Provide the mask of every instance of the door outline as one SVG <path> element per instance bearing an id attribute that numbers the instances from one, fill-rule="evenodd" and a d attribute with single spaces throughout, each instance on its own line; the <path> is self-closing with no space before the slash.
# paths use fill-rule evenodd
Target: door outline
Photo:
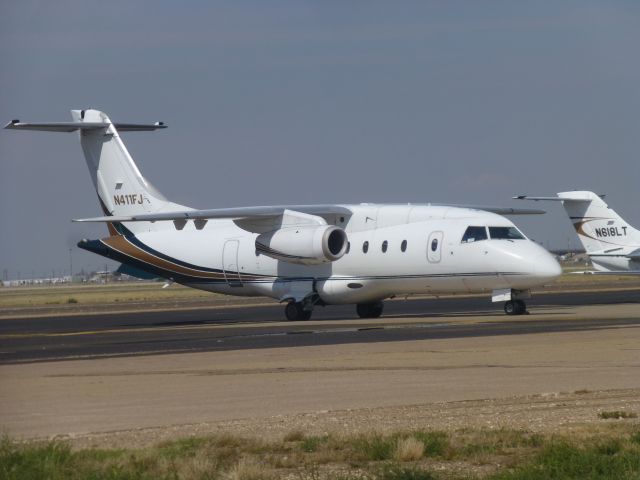
<path id="1" fill-rule="evenodd" d="M 228 240 L 224 242 L 222 257 L 222 266 L 225 279 L 227 283 L 230 287 L 241 287 L 243 286 L 238 263 L 239 244 L 239 240 Z"/>
<path id="2" fill-rule="evenodd" d="M 429 235 L 427 245 L 427 258 L 430 263 L 439 263 L 441 260 L 442 253 L 443 235 L 443 231 L 434 231 Z M 432 250 L 432 245 L 435 240 L 436 243 L 436 248 Z"/>

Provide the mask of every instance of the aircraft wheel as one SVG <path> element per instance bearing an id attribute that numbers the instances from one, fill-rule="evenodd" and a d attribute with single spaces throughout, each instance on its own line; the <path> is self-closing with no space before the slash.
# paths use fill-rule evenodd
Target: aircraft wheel
<path id="1" fill-rule="evenodd" d="M 526 305 L 524 301 L 520 300 L 513 301 L 507 301 L 504 306 L 504 310 L 507 315 L 523 315 L 526 311 Z"/>
<path id="2" fill-rule="evenodd" d="M 285 315 L 288 321 L 293 321 L 310 320 L 312 313 L 312 311 L 305 311 L 301 302 L 289 302 L 285 308 Z"/>
<path id="3" fill-rule="evenodd" d="M 383 311 L 384 303 L 380 301 L 378 302 L 367 303 L 361 304 L 357 304 L 356 309 L 357 313 L 360 318 L 376 318 L 380 317 Z"/>

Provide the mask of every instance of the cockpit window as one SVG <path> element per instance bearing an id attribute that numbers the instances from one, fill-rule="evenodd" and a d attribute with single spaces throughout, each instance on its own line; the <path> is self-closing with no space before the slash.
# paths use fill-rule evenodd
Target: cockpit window
<path id="1" fill-rule="evenodd" d="M 482 240 L 488 239 L 486 229 L 484 226 L 469 226 L 466 230 L 464 234 L 462 239 L 462 243 L 469 243 Z"/>
<path id="2" fill-rule="evenodd" d="M 517 228 L 513 227 L 489 227 L 489 231 L 491 239 L 503 239 L 512 240 L 525 239 L 525 237 L 519 232 Z"/>

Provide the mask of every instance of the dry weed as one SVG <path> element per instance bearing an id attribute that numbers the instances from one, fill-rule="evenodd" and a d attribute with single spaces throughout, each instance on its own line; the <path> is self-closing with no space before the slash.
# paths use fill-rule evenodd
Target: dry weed
<path id="1" fill-rule="evenodd" d="M 276 478 L 273 472 L 269 471 L 267 466 L 252 458 L 242 458 L 235 466 L 230 469 L 226 476 L 226 480 L 272 480 Z"/>
<path id="2" fill-rule="evenodd" d="M 424 444 L 419 440 L 414 437 L 398 438 L 393 454 L 393 458 L 398 461 L 404 462 L 409 461 L 415 461 L 421 459 L 424 454 Z"/>

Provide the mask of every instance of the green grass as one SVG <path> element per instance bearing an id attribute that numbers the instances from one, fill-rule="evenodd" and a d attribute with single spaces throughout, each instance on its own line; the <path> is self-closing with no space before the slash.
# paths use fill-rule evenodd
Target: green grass
<path id="1" fill-rule="evenodd" d="M 446 432 L 436 431 L 419 431 L 413 433 L 413 436 L 419 440 L 424 444 L 424 455 L 427 457 L 446 458 L 451 449 L 451 445 L 449 440 L 449 436 Z"/>
<path id="2" fill-rule="evenodd" d="M 630 480 L 640 478 L 640 449 L 625 444 L 619 439 L 609 439 L 583 446 L 572 444 L 566 440 L 553 441 L 543 446 L 540 452 L 532 462 L 517 468 L 510 472 L 500 473 L 491 477 L 491 480 L 540 480 L 571 479 L 592 480 L 601 479 Z"/>
<path id="3" fill-rule="evenodd" d="M 602 419 L 630 419 L 637 418 L 637 414 L 633 412 L 619 411 L 603 411 L 597 415 Z"/>
<path id="4" fill-rule="evenodd" d="M 300 447 L 303 451 L 307 453 L 316 452 L 322 444 L 327 442 L 328 438 L 327 436 L 312 436 L 306 437 L 301 438 L 300 443 Z"/>
<path id="5" fill-rule="evenodd" d="M 640 426 L 626 424 L 607 424 L 579 434 L 542 435 L 520 430 L 461 430 L 453 433 L 419 430 L 385 434 L 375 433 L 340 436 L 334 435 L 312 436 L 298 431 L 288 434 L 280 441 L 225 435 L 186 438 L 162 443 L 143 449 L 91 449 L 73 450 L 68 444 L 58 441 L 26 443 L 15 442 L 5 437 L 0 442 L 0 480 L 36 479 L 67 480 L 145 480 L 216 479 L 261 480 L 283 478 L 319 480 L 323 479 L 418 480 L 459 480 L 466 479 L 507 480 L 566 480 L 570 479 L 601 480 L 628 480 L 640 478 Z M 394 449 L 399 440 L 409 437 L 417 438 L 425 447 L 423 459 L 411 461 L 394 461 Z"/>
<path id="6" fill-rule="evenodd" d="M 416 467 L 406 467 L 398 465 L 390 464 L 384 466 L 377 474 L 376 478 L 380 480 L 436 480 L 439 478 L 430 471 Z"/>
<path id="7" fill-rule="evenodd" d="M 354 450 L 357 456 L 357 460 L 370 461 L 379 461 L 391 459 L 395 442 L 394 443 L 395 438 L 391 436 L 385 436 L 375 433 L 368 435 L 361 435 L 352 439 L 350 443 Z"/>

